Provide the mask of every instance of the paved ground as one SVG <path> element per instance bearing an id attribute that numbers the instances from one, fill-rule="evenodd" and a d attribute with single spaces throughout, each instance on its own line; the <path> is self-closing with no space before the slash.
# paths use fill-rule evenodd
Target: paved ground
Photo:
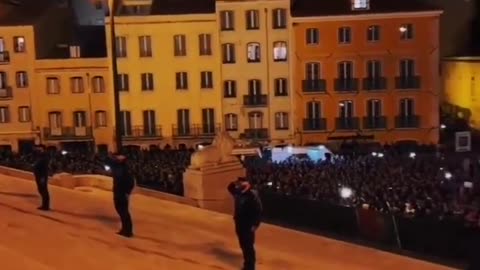
<path id="1" fill-rule="evenodd" d="M 123 239 L 114 234 L 118 226 L 111 200 L 111 194 L 100 190 L 73 190 L 51 187 L 54 212 L 46 213 L 37 211 L 38 200 L 33 182 L 17 179 L 7 176 L 0 176 L 0 261 L 2 270 L 130 270 L 163 269 L 167 270 L 240 269 L 241 260 L 231 222 L 231 217 L 135 194 L 132 199 L 137 238 L 131 239 Z M 259 270 L 285 270 L 289 269 L 310 270 L 404 270 L 408 269 L 423 270 L 439 270 L 448 268 L 371 249 L 263 224 L 258 233 Z"/>

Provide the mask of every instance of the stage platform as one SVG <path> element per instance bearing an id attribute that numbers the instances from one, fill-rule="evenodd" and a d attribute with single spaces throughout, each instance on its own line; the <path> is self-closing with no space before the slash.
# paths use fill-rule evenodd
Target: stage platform
<path id="1" fill-rule="evenodd" d="M 35 210 L 39 203 L 34 182 L 0 175 L 0 261 L 2 270 L 134 270 L 172 270 L 241 269 L 241 259 L 230 216 L 219 214 L 142 195 L 133 195 L 132 200 L 132 213 L 135 223 L 136 238 L 124 239 L 115 234 L 119 226 L 112 204 L 111 192 L 87 188 L 74 190 L 50 186 L 53 211 L 47 213 Z M 376 250 L 303 233 L 263 224 L 257 233 L 258 270 L 402 270 L 411 269 L 420 270 L 445 270 L 449 268 Z"/>

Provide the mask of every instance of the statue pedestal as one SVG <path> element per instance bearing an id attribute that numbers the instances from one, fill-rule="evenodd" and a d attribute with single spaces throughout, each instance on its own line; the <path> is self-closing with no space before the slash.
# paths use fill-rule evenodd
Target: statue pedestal
<path id="1" fill-rule="evenodd" d="M 232 162 L 216 165 L 212 165 L 197 169 L 188 168 L 183 175 L 184 195 L 187 198 L 195 200 L 201 208 L 229 214 L 233 212 L 233 199 L 227 190 L 227 187 L 230 182 L 237 180 L 238 177 L 245 177 L 246 173 L 245 169 L 241 163 L 237 161 L 232 161 Z"/>

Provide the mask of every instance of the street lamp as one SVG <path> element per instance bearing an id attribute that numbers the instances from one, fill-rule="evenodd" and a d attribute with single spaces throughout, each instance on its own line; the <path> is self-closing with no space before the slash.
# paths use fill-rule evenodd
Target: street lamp
<path id="1" fill-rule="evenodd" d="M 109 6 L 110 30 L 110 53 L 112 61 L 113 90 L 114 94 L 114 104 L 115 126 L 115 143 L 116 151 L 120 152 L 122 148 L 122 130 L 120 129 L 122 122 L 120 116 L 120 100 L 118 83 L 118 73 L 116 49 L 115 19 L 115 15 L 119 9 L 121 0 L 109 0 Z"/>

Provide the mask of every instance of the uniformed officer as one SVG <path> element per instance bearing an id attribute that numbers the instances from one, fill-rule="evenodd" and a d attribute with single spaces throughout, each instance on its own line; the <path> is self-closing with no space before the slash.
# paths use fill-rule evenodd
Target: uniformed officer
<path id="1" fill-rule="evenodd" d="M 119 154 L 115 155 L 108 159 L 107 164 L 110 168 L 113 180 L 113 196 L 115 208 L 120 218 L 122 226 L 118 234 L 125 237 L 133 237 L 133 228 L 131 216 L 129 210 L 129 198 L 132 191 L 135 185 L 135 182 L 128 168 L 127 159 L 124 155 Z"/>
<path id="2" fill-rule="evenodd" d="M 40 210 L 46 211 L 50 210 L 50 198 L 48 188 L 49 164 L 49 159 L 48 154 L 45 149 L 45 146 L 41 145 L 37 145 L 35 148 L 35 158 L 36 160 L 33 166 L 33 170 L 38 192 L 40 193 L 42 203 L 40 207 L 37 208 Z"/>
<path id="3" fill-rule="evenodd" d="M 239 178 L 237 181 L 233 182 L 228 185 L 228 190 L 234 198 L 235 209 L 234 214 L 235 227 L 238 240 L 243 253 L 244 263 L 243 270 L 255 270 L 256 258 L 254 245 L 255 243 L 255 233 L 261 223 L 262 205 L 257 192 L 253 190 L 249 182 L 244 178 Z"/>

